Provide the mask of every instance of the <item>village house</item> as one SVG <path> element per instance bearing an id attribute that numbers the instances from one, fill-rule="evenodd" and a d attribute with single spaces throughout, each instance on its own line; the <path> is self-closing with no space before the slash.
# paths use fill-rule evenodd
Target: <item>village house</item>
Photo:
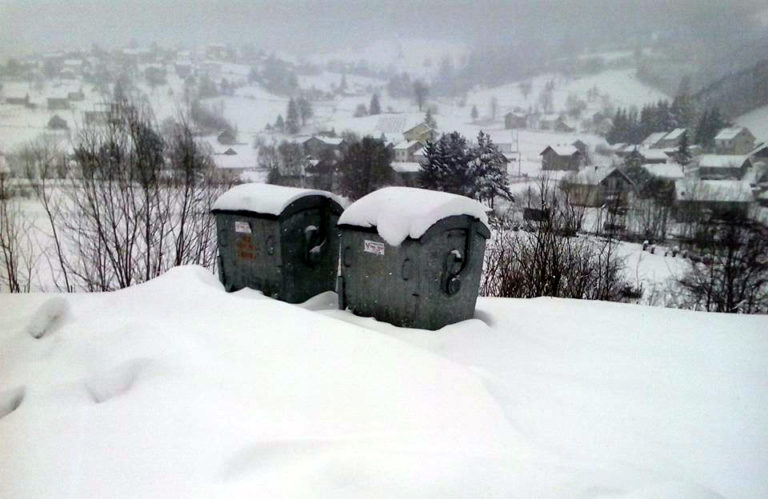
<path id="1" fill-rule="evenodd" d="M 323 151 L 341 151 L 344 145 L 344 141 L 342 138 L 334 137 L 328 137 L 319 135 L 310 137 L 303 141 L 302 144 L 305 153 L 315 159 L 320 159 L 323 155 Z"/>
<path id="2" fill-rule="evenodd" d="M 553 130 L 558 132 L 567 133 L 574 132 L 576 128 L 572 125 L 562 116 L 559 116 L 555 121 L 553 126 Z"/>
<path id="3" fill-rule="evenodd" d="M 424 143 L 428 141 L 434 141 L 436 138 L 436 131 L 425 123 L 420 123 L 415 126 L 403 132 L 403 136 L 406 141 L 416 141 Z"/>
<path id="4" fill-rule="evenodd" d="M 69 109 L 70 105 L 69 100 L 67 96 L 57 96 L 53 97 L 47 97 L 47 109 L 52 111 L 59 110 L 65 110 Z"/>
<path id="5" fill-rule="evenodd" d="M 755 148 L 755 136 L 745 127 L 733 127 L 720 130 L 715 137 L 715 147 L 717 154 L 740 155 L 744 155 L 749 153 Z"/>
<path id="6" fill-rule="evenodd" d="M 74 101 L 76 102 L 83 101 L 85 98 L 84 92 L 80 89 L 75 91 L 70 91 L 67 93 L 67 97 L 69 101 Z"/>
<path id="7" fill-rule="evenodd" d="M 753 200 L 752 192 L 749 184 L 736 180 L 705 180 L 686 179 L 675 182 L 674 218 L 679 222 L 733 218 L 746 218 Z"/>
<path id="8" fill-rule="evenodd" d="M 212 158 L 216 167 L 214 178 L 220 182 L 229 182 L 243 179 L 244 175 L 249 172 L 254 172 L 257 168 L 257 160 L 255 150 L 251 148 L 242 148 L 239 150 L 230 147 L 222 152 L 213 151 Z"/>
<path id="9" fill-rule="evenodd" d="M 555 146 L 548 146 L 540 154 L 542 157 L 542 170 L 578 170 L 584 163 L 584 156 L 575 146 L 571 145 L 562 146 L 559 145 Z"/>
<path id="10" fill-rule="evenodd" d="M 675 181 L 683 179 L 686 177 L 684 167 L 677 163 L 654 163 L 650 164 L 643 164 L 641 165 L 644 170 L 652 176 L 658 179 L 671 181 Z"/>
<path id="11" fill-rule="evenodd" d="M 649 149 L 656 148 L 658 143 L 663 139 L 667 132 L 654 132 L 644 139 L 640 145 L 644 148 Z"/>
<path id="12" fill-rule="evenodd" d="M 58 115 L 53 115 L 48 122 L 47 127 L 53 130 L 64 130 L 68 129 L 67 121 L 62 118 Z"/>
<path id="13" fill-rule="evenodd" d="M 418 187 L 418 179 L 419 175 L 422 170 L 420 162 L 413 161 L 415 162 L 394 162 L 390 165 L 393 171 L 393 176 L 394 184 L 399 186 L 414 187 Z"/>
<path id="14" fill-rule="evenodd" d="M 754 166 L 760 163 L 768 165 L 768 143 L 760 143 L 751 151 L 747 154 Z"/>
<path id="15" fill-rule="evenodd" d="M 677 148 L 683 136 L 688 130 L 685 128 L 677 128 L 666 134 L 663 138 L 662 138 L 656 142 L 654 148 L 660 149 Z"/>
<path id="16" fill-rule="evenodd" d="M 637 149 L 635 148 L 625 156 L 625 162 L 628 164 L 663 164 L 668 162 L 669 158 L 668 154 L 664 150 L 656 149 Z"/>
<path id="17" fill-rule="evenodd" d="M 576 206 L 598 207 L 603 205 L 616 206 L 626 206 L 629 201 L 630 194 L 635 191 L 635 186 L 632 180 L 615 166 L 588 166 L 577 172 L 574 172 L 563 178 L 561 189 L 568 194 L 570 203 Z"/>
<path id="18" fill-rule="evenodd" d="M 399 162 L 411 162 L 415 161 L 414 156 L 415 153 L 423 148 L 423 144 L 418 141 L 403 141 L 393 146 L 394 157 L 394 161 Z"/>
<path id="19" fill-rule="evenodd" d="M 721 155 L 707 154 L 699 157 L 692 169 L 693 175 L 701 180 L 739 180 L 743 178 L 747 171 L 752 165 L 748 155 Z"/>
<path id="20" fill-rule="evenodd" d="M 29 93 L 24 96 L 6 96 L 5 100 L 6 104 L 12 105 L 16 105 L 29 106 L 30 104 Z"/>
<path id="21" fill-rule="evenodd" d="M 514 112 L 509 112 L 504 116 L 505 124 L 505 129 L 518 129 L 527 127 L 527 117 L 524 113 Z"/>

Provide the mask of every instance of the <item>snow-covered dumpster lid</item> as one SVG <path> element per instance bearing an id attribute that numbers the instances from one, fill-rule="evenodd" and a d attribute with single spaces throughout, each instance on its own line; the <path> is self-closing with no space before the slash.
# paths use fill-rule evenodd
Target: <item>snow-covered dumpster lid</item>
<path id="1" fill-rule="evenodd" d="M 375 228 L 381 238 L 393 246 L 398 246 L 407 238 L 417 239 L 424 235 L 430 227 L 439 221 L 448 217 L 466 215 L 476 218 L 487 228 L 487 213 L 490 209 L 476 200 L 455 194 L 408 187 L 387 187 L 366 195 L 350 205 L 342 214 L 338 222 L 339 226 L 349 226 L 365 228 Z"/>
<path id="2" fill-rule="evenodd" d="M 342 204 L 339 197 L 327 191 L 282 186 L 260 183 L 248 183 L 235 186 L 224 193 L 217 199 L 212 208 L 212 212 L 233 211 L 248 212 L 265 215 L 279 216 L 293 203 L 306 197 L 317 196 L 327 198 L 337 205 L 340 212 Z"/>

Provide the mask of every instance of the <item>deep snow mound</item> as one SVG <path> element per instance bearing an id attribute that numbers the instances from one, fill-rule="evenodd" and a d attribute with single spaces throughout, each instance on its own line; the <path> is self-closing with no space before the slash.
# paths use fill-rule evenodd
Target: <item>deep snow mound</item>
<path id="1" fill-rule="evenodd" d="M 594 497 L 760 498 L 768 496 L 763 470 L 768 469 L 768 399 L 767 395 L 768 321 L 765 317 L 739 317 L 612 304 L 549 299 L 521 300 L 479 299 L 478 317 L 434 332 L 402 329 L 333 309 L 334 297 L 328 293 L 295 307 L 250 291 L 227 294 L 213 275 L 198 267 L 181 267 L 147 283 L 115 293 L 66 295 L 67 306 L 45 304 L 41 295 L 0 297 L 0 497 L 233 497 L 526 497 L 549 498 Z M 26 335 L 31 310 L 45 316 L 38 330 L 50 331 L 51 317 L 66 316 L 48 342 Z"/>

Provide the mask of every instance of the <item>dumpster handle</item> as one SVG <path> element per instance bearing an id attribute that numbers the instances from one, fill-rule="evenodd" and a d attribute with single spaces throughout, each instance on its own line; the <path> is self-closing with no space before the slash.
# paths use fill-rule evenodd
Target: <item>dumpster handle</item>
<path id="1" fill-rule="evenodd" d="M 449 267 L 446 270 L 448 274 L 445 280 L 445 286 L 444 291 L 449 295 L 453 295 L 459 292 L 461 285 L 461 275 L 467 267 L 471 256 L 471 251 L 475 235 L 476 224 L 473 220 L 470 225 L 465 242 L 464 254 L 460 255 L 462 259 L 460 268 L 455 272 L 450 272 Z M 456 250 L 452 250 L 447 256 L 455 255 Z M 458 259 L 454 256 L 453 256 L 454 260 Z"/>

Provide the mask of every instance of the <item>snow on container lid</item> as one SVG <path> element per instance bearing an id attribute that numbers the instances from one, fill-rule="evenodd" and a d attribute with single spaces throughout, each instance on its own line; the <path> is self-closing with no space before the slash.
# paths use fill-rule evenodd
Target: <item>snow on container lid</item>
<path id="1" fill-rule="evenodd" d="M 278 216 L 293 202 L 303 197 L 310 196 L 322 196 L 330 199 L 341 205 L 341 198 L 327 191 L 306 189 L 259 183 L 249 183 L 236 186 L 221 195 L 213 205 L 212 211 L 245 211 Z"/>
<path id="2" fill-rule="evenodd" d="M 466 215 L 478 218 L 487 228 L 487 207 L 475 200 L 463 196 L 442 192 L 406 187 L 387 187 L 366 195 L 350 205 L 339 218 L 338 224 L 367 228 L 375 227 L 379 235 L 390 245 L 397 246 L 408 237 L 418 239 L 433 225 L 440 220 L 451 216 Z"/>

